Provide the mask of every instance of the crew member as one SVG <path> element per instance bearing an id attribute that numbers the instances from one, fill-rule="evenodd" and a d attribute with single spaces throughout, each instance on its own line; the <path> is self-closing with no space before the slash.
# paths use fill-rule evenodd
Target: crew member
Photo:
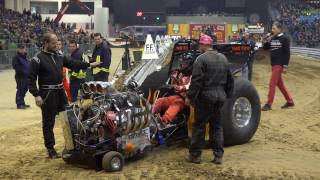
<path id="1" fill-rule="evenodd" d="M 180 68 L 175 71 L 172 72 L 170 78 L 171 82 L 171 86 L 174 90 L 174 94 L 170 96 L 159 98 L 156 102 L 153 111 L 155 114 L 164 112 L 163 116 L 160 117 L 161 121 L 168 124 L 169 123 L 176 117 L 177 113 L 181 112 L 184 109 L 185 105 L 185 99 L 187 91 L 189 87 L 191 78 L 192 70 L 193 58 L 192 54 L 186 54 L 184 57 L 180 58 L 181 64 L 180 63 Z"/>
<path id="2" fill-rule="evenodd" d="M 24 99 L 26 94 L 28 90 L 28 83 L 27 79 L 29 68 L 29 62 L 26 56 L 27 54 L 27 50 L 25 46 L 20 44 L 21 45 L 18 46 L 17 55 L 13 57 L 12 61 L 12 65 L 15 71 L 15 78 L 17 86 L 16 99 L 17 110 L 18 109 L 25 109 L 30 107 L 30 105 L 25 104 L 25 100 Z"/>
<path id="3" fill-rule="evenodd" d="M 187 158 L 188 161 L 194 163 L 201 163 L 201 154 L 205 141 L 205 127 L 207 122 L 209 121 L 210 127 L 210 132 L 209 130 L 214 156 L 213 164 L 221 164 L 224 152 L 224 140 L 221 119 L 221 109 L 227 98 L 231 96 L 233 85 L 233 80 L 226 57 L 222 54 L 212 49 L 212 45 L 213 41 L 212 38 L 206 35 L 201 35 L 199 43 L 199 48 L 202 54 L 197 58 L 193 66 L 192 78 L 186 101 L 195 107 L 195 120 L 192 127 L 192 134 L 191 143 L 189 149 L 189 155 Z"/>
<path id="4" fill-rule="evenodd" d="M 86 74 L 85 70 L 77 69 L 75 70 L 70 70 L 70 88 L 71 98 L 71 102 L 76 102 L 78 94 L 78 92 L 82 84 L 85 82 Z M 79 49 L 75 40 L 71 40 L 69 43 L 69 50 L 71 53 L 71 58 L 75 60 L 84 62 L 85 60 L 83 52 Z"/>
<path id="5" fill-rule="evenodd" d="M 67 67 L 71 69 L 84 69 L 98 65 L 98 63 L 93 63 L 91 64 L 83 62 L 72 60 L 65 56 L 61 56 L 57 54 L 57 42 L 58 40 L 56 35 L 52 33 L 45 33 L 43 36 L 43 42 L 44 46 L 41 52 L 36 55 L 32 60 L 30 66 L 30 72 L 28 77 L 29 89 L 31 93 L 35 98 L 36 106 L 41 107 L 42 117 L 42 125 L 44 140 L 45 147 L 47 148 L 49 158 L 58 158 L 60 157 L 54 148 L 55 140 L 53 130 L 57 113 L 64 110 L 67 104 L 67 100 L 65 92 L 63 88 L 63 77 L 62 75 L 63 67 Z M 38 82 L 38 88 L 37 85 L 37 80 Z"/>
<path id="6" fill-rule="evenodd" d="M 248 77 L 247 77 L 250 82 L 252 80 L 253 68 L 253 64 L 255 52 L 256 52 L 258 48 L 257 49 L 255 41 L 252 38 L 248 32 L 245 32 L 243 37 L 240 42 L 240 43 L 249 45 L 250 49 L 249 54 L 249 56 L 245 65 L 248 67 Z M 242 67 L 245 68 L 247 67 Z M 245 72 L 244 70 L 243 72 Z"/>
<path id="7" fill-rule="evenodd" d="M 94 36 L 95 43 L 96 45 L 93 52 L 92 57 L 92 61 L 94 62 L 101 63 L 98 67 L 94 68 L 93 69 L 93 77 L 94 81 L 103 81 L 107 83 L 110 70 L 111 58 L 111 49 L 103 39 L 100 33 L 95 33 Z"/>
<path id="8" fill-rule="evenodd" d="M 71 100 L 70 87 L 69 81 L 68 78 L 68 70 L 65 66 L 63 69 L 63 85 L 66 92 L 67 97 L 69 101 Z M 58 40 L 57 45 L 57 53 L 58 55 L 63 56 L 64 54 L 62 50 L 63 50 L 62 42 L 59 38 Z"/>
<path id="9" fill-rule="evenodd" d="M 287 102 L 280 108 L 284 109 L 289 108 L 295 106 L 293 99 L 284 84 L 282 77 L 282 73 L 286 73 L 287 71 L 290 58 L 290 43 L 288 38 L 284 36 L 284 34 L 282 31 L 282 25 L 278 22 L 274 22 L 272 26 L 272 35 L 265 40 L 264 45 L 264 49 L 270 49 L 271 56 L 272 73 L 269 85 L 268 101 L 267 102 L 262 109 L 262 111 L 267 111 L 271 110 L 275 95 L 276 87 L 278 87 L 284 96 Z"/>

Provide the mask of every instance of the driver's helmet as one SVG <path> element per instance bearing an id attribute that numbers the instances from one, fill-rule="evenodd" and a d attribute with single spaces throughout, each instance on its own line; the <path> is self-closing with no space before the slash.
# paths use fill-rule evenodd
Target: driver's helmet
<path id="1" fill-rule="evenodd" d="M 138 84 L 136 81 L 131 81 L 127 86 L 128 89 L 132 90 L 137 89 L 139 85 Z"/>
<path id="2" fill-rule="evenodd" d="M 180 65 L 184 64 L 189 66 L 193 64 L 194 60 L 194 57 L 192 53 L 188 52 L 188 53 L 181 54 L 183 55 L 179 58 Z"/>

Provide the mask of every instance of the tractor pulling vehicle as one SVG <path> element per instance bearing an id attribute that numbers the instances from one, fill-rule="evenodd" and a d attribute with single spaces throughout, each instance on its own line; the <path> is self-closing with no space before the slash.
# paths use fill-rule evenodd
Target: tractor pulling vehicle
<path id="1" fill-rule="evenodd" d="M 199 54 L 196 40 L 180 40 L 174 44 L 171 60 L 168 64 L 164 64 L 162 69 L 154 72 L 146 78 L 140 86 L 134 80 L 126 85 L 125 91 L 121 92 L 116 91 L 109 82 L 88 82 L 83 85 L 82 92 L 82 97 L 78 104 L 69 106 L 65 112 L 63 124 L 64 136 L 66 143 L 65 149 L 62 154 L 62 158 L 66 163 L 80 165 L 98 170 L 115 171 L 120 171 L 124 164 L 125 159 L 144 154 L 149 151 L 154 147 L 164 144 L 171 144 L 180 139 L 187 139 L 191 133 L 191 124 L 194 120 L 193 107 L 186 107 L 184 111 L 179 113 L 174 121 L 170 124 L 166 125 L 159 121 L 151 112 L 152 104 L 160 96 L 168 96 L 170 93 L 166 85 L 168 83 L 171 71 L 177 67 L 178 58 L 185 53 L 192 53 L 195 59 Z M 225 142 L 226 146 L 241 144 L 248 142 L 253 136 L 257 129 L 260 121 L 260 102 L 258 94 L 256 90 L 250 81 L 236 77 L 239 68 L 246 61 L 249 51 L 246 45 L 225 44 L 223 45 L 215 45 L 215 49 L 226 55 L 233 67 L 233 72 L 235 76 L 235 82 L 234 92 L 232 96 L 224 105 L 222 113 Z"/>

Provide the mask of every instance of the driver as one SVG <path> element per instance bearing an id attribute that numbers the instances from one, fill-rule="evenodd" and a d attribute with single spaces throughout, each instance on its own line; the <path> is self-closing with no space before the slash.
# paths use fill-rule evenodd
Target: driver
<path id="1" fill-rule="evenodd" d="M 170 76 L 170 88 L 174 91 L 173 95 L 165 97 L 160 98 L 156 101 L 154 106 L 153 108 L 153 112 L 154 114 L 158 114 L 163 113 L 163 115 L 159 117 L 162 122 L 167 124 L 171 122 L 175 119 L 176 115 L 184 109 L 185 105 L 185 98 L 190 84 L 192 73 L 192 65 L 194 61 L 194 59 L 191 53 L 189 53 L 184 55 L 179 59 L 180 65 L 179 69 L 173 71 Z"/>

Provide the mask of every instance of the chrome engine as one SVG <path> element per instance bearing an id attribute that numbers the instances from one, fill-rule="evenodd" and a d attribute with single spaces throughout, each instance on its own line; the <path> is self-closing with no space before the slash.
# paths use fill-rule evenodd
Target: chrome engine
<path id="1" fill-rule="evenodd" d="M 86 148 L 86 147 L 105 148 L 115 149 L 129 156 L 147 150 L 151 145 L 151 138 L 154 133 L 152 129 L 154 119 L 151 112 L 151 106 L 135 86 L 128 87 L 127 92 L 119 92 L 114 89 L 110 83 L 106 82 L 86 82 L 82 88 L 83 97 L 78 103 L 71 106 L 66 110 L 65 117 L 66 127 L 69 127 L 69 137 L 65 135 L 66 143 L 68 140 L 73 142 L 69 145 L 68 150 Z"/>

